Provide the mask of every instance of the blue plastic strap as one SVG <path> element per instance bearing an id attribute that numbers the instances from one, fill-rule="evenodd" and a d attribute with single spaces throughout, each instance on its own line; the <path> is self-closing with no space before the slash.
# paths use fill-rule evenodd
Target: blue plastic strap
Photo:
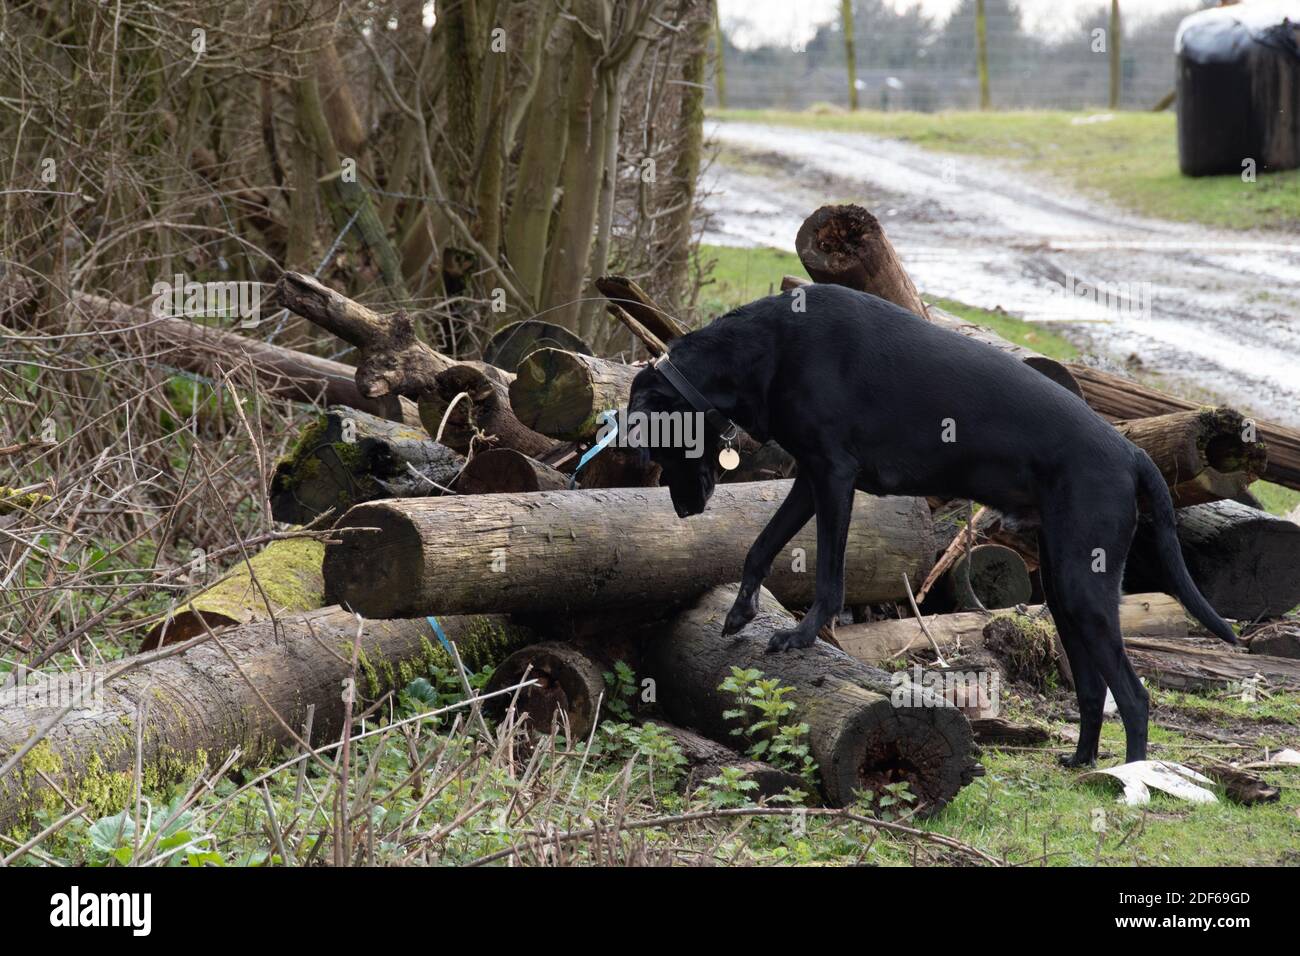
<path id="1" fill-rule="evenodd" d="M 583 454 L 570 478 L 568 485 L 569 489 L 574 489 L 579 475 L 587 464 L 600 452 L 613 442 L 618 433 L 617 414 L 613 409 L 602 412 L 600 419 L 610 425 L 610 429 L 596 444 Z"/>
<path id="2" fill-rule="evenodd" d="M 429 616 L 427 620 L 439 641 L 447 651 L 454 659 L 455 655 L 451 645 L 440 626 L 435 617 Z"/>

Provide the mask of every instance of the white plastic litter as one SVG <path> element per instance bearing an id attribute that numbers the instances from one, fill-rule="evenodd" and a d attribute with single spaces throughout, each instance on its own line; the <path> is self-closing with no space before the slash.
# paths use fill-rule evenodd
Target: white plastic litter
<path id="1" fill-rule="evenodd" d="M 1123 786 L 1122 801 L 1130 806 L 1145 805 L 1151 801 L 1150 789 L 1153 788 L 1191 802 L 1204 803 L 1217 802 L 1217 798 L 1212 791 L 1197 784 L 1212 784 L 1210 779 L 1187 767 L 1173 762 L 1148 760 L 1134 762 L 1114 767 L 1096 770 L 1083 775 L 1079 779 L 1084 781 L 1108 778 L 1119 780 Z"/>

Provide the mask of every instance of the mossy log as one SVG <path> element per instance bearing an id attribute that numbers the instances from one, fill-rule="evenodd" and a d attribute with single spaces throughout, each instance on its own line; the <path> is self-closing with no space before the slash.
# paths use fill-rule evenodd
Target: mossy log
<path id="1" fill-rule="evenodd" d="M 317 609 L 325 605 L 322 566 L 325 546 L 315 538 L 275 539 L 212 585 L 202 590 L 150 628 L 140 648 L 146 650 L 191 639 L 209 629 L 270 619 L 283 614 Z"/>
<path id="2" fill-rule="evenodd" d="M 466 460 L 450 448 L 432 441 L 421 428 L 390 422 L 347 407 L 332 407 L 306 428 L 290 453 L 277 464 L 270 486 L 271 515 L 278 521 L 299 525 L 307 524 L 333 508 L 337 518 L 353 505 L 378 498 L 439 495 L 454 482 Z"/>
<path id="3" fill-rule="evenodd" d="M 771 655 L 765 650 L 772 631 L 793 626 L 795 620 L 766 592 L 761 593 L 759 614 L 743 632 L 728 639 L 721 636 L 722 622 L 736 595 L 736 585 L 725 585 L 711 590 L 664 626 L 662 634 L 646 646 L 643 672 L 655 682 L 658 703 L 673 721 L 689 726 L 718 741 L 735 741 L 731 731 L 741 724 L 725 715 L 737 706 L 733 694 L 718 689 L 736 668 L 754 669 L 792 689 L 788 697 L 797 707 L 790 719 L 808 723 L 808 747 L 819 769 L 824 796 L 831 806 L 847 806 L 862 789 L 883 797 L 886 786 L 907 782 L 922 816 L 936 812 L 979 772 L 973 756 L 971 727 L 964 714 L 921 691 L 894 699 L 895 685 L 889 674 L 863 664 L 822 641 L 798 652 Z"/>
<path id="4" fill-rule="evenodd" d="M 496 448 L 475 453 L 457 479 L 455 490 L 460 494 L 472 495 L 477 494 L 518 493 L 558 490 L 568 487 L 568 478 L 563 473 L 517 451 L 507 448 Z"/>
<path id="5" fill-rule="evenodd" d="M 1240 413 L 1228 406 L 1185 411 L 1116 423 L 1116 428 L 1151 457 L 1168 485 L 1176 508 L 1239 496 L 1266 470 L 1268 457 L 1263 441 L 1247 440 L 1248 426 Z"/>
<path id="6" fill-rule="evenodd" d="M 257 766 L 274 759 L 281 748 L 294 740 L 267 707 L 268 703 L 289 726 L 301 732 L 309 705 L 315 705 L 311 742 L 318 746 L 338 739 L 343 725 L 342 682 L 350 676 L 352 648 L 360 623 L 355 615 L 334 607 L 269 622 L 252 622 L 222 633 L 221 640 L 231 657 L 211 640 L 164 659 L 142 663 L 137 669 L 105 683 L 94 706 L 71 711 L 0 783 L 0 831 L 20 830 L 39 808 L 56 815 L 66 810 L 55 785 L 77 804 L 90 803 L 89 815 L 102 816 L 130 805 L 137 735 L 142 739 L 143 782 L 151 790 L 179 781 L 188 783 L 238 749 L 242 766 Z M 356 690 L 368 701 L 451 662 L 426 619 L 366 622 L 361 627 L 361 665 Z M 472 670 L 499 660 L 533 637 L 529 632 L 500 618 L 439 617 L 440 626 Z M 7 700 L 0 710 L 0 764 L 4 764 L 61 706 L 47 706 L 48 693 L 40 706 L 29 706 L 20 699 Z M 112 668 L 77 673 L 87 687 Z M 6 692 L 17 698 L 23 688 Z"/>
<path id="7" fill-rule="evenodd" d="M 0 486 L 0 515 L 5 515 L 16 512 L 22 512 L 31 511 L 54 500 L 52 495 L 36 492 L 25 492 L 13 487 Z"/>
<path id="8" fill-rule="evenodd" d="M 1245 620 L 1278 617 L 1300 605 L 1300 525 L 1233 501 L 1218 501 L 1176 510 L 1177 535 L 1189 572 L 1203 595 L 1221 616 Z M 1141 519 L 1125 569 L 1125 590 L 1168 590 L 1163 568 L 1157 559 L 1150 520 Z"/>
<path id="9" fill-rule="evenodd" d="M 261 388 L 270 395 L 302 402 L 347 405 L 387 419 L 417 426 L 420 418 L 414 402 L 396 395 L 367 397 L 357 389 L 355 368 L 344 363 L 278 346 L 183 318 L 154 316 L 149 310 L 126 306 L 98 296 L 78 292 L 72 295 L 77 307 L 95 315 L 95 329 L 106 335 L 147 343 L 146 350 L 160 353 L 159 361 L 195 374 L 212 376 L 217 368 L 251 366 Z"/>
<path id="10" fill-rule="evenodd" d="M 527 427 L 518 420 L 510 404 L 507 388 L 515 376 L 495 369 L 487 373 L 481 366 L 459 362 L 437 375 L 433 389 L 419 398 L 419 415 L 429 436 L 437 436 L 441 429 L 442 443 L 463 454 L 468 453 L 475 438 L 494 447 L 511 449 L 533 458 L 540 458 L 555 452 L 560 443 Z M 448 413 L 449 406 L 462 392 L 466 395 Z"/>
<path id="11" fill-rule="evenodd" d="M 1077 363 L 1070 363 L 1068 368 L 1082 389 L 1084 398 L 1095 411 L 1113 421 L 1159 416 L 1178 411 L 1200 411 L 1203 406 L 1199 403 L 1168 394 L 1108 372 Z M 1256 435 L 1266 446 L 1268 459 L 1261 477 L 1294 489 L 1300 489 L 1300 430 L 1264 420 L 1251 419 Z"/>
<path id="12" fill-rule="evenodd" d="M 836 640 L 842 649 L 855 658 L 869 664 L 881 663 L 900 656 L 905 652 L 929 650 L 930 645 L 914 617 L 838 626 L 835 633 Z M 1124 595 L 1120 607 L 1120 627 L 1125 638 L 1185 639 L 1188 634 L 1187 620 L 1181 605 L 1173 597 L 1158 593 Z M 972 650 L 982 647 L 984 629 L 990 618 L 978 611 L 925 616 L 926 625 L 938 646 L 946 653 L 956 649 Z M 1044 609 L 1040 604 L 1028 608 L 1030 615 L 1039 615 Z"/>
<path id="13" fill-rule="evenodd" d="M 713 585 L 738 578 L 749 547 L 790 490 L 791 481 L 719 485 L 705 513 L 683 521 L 675 515 L 667 488 L 614 489 L 370 502 L 351 509 L 336 528 L 342 543 L 327 545 L 324 569 L 328 597 L 371 617 L 401 617 L 443 610 L 458 613 L 526 611 L 537 612 L 668 604 L 689 600 Z M 858 495 L 847 539 L 845 593 L 849 605 L 898 600 L 904 596 L 903 575 L 921 581 L 933 560 L 931 517 L 925 499 Z M 816 547 L 814 523 L 808 524 L 777 559 L 767 586 L 790 606 L 811 603 L 815 586 Z"/>
<path id="14" fill-rule="evenodd" d="M 515 378 L 509 385 L 510 405 L 518 419 L 527 427 L 550 437 L 563 440 L 590 440 L 601 427 L 601 412 L 626 406 L 632 381 L 640 369 L 626 364 L 550 348 L 533 351 L 520 365 Z"/>

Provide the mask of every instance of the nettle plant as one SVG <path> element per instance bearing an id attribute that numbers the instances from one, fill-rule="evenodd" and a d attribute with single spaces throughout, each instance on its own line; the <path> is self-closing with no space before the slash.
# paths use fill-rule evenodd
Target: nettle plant
<path id="1" fill-rule="evenodd" d="M 776 767 L 797 773 L 815 787 L 817 770 L 808 745 L 809 725 L 805 722 L 795 720 L 796 704 L 787 698 L 794 688 L 780 685 L 779 680 L 765 677 L 761 671 L 752 668 L 744 669 L 733 666 L 729 675 L 718 688 L 732 695 L 736 706 L 724 711 L 723 718 L 740 724 L 731 730 L 732 735 L 742 738 L 746 743 L 746 754 Z"/>

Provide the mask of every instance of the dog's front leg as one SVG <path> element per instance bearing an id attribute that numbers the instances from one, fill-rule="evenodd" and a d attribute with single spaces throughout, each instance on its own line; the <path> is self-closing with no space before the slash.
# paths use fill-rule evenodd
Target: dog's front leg
<path id="1" fill-rule="evenodd" d="M 795 628 L 775 632 L 769 642 L 768 651 L 808 647 L 815 641 L 819 630 L 838 615 L 843 606 L 844 592 L 844 557 L 853 504 L 856 468 L 832 466 L 815 473 L 811 479 L 817 520 L 817 558 L 815 599 L 808 612 Z"/>
<path id="2" fill-rule="evenodd" d="M 759 588 L 768 575 L 777 554 L 807 522 L 814 512 L 814 498 L 810 479 L 801 472 L 795 479 L 789 493 L 751 547 L 745 560 L 739 592 L 725 620 L 722 632 L 724 636 L 740 631 L 757 613 Z"/>

